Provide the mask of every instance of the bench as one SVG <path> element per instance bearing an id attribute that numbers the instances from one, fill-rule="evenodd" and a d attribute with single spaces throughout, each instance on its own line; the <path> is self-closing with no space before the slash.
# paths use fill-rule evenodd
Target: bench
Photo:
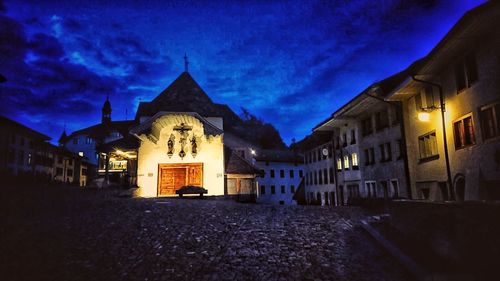
<path id="1" fill-rule="evenodd" d="M 179 197 L 183 197 L 183 195 L 190 195 L 194 194 L 194 195 L 198 194 L 201 197 L 203 197 L 203 194 L 207 194 L 208 192 L 205 188 L 197 186 L 184 186 L 177 190 L 176 189 L 176 194 L 180 195 L 179 196 Z"/>

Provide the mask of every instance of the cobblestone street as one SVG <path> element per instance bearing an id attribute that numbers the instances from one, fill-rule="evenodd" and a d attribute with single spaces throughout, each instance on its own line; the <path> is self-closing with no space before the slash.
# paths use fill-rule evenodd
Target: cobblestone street
<path id="1" fill-rule="evenodd" d="M 372 240 L 358 225 L 363 212 L 355 208 L 328 208 L 313 206 L 272 206 L 237 203 L 223 200 L 163 199 L 136 199 L 115 197 L 113 191 L 80 190 L 70 187 L 4 188 L 0 204 L 0 275 L 3 280 L 406 280 L 410 278 L 397 263 Z"/>

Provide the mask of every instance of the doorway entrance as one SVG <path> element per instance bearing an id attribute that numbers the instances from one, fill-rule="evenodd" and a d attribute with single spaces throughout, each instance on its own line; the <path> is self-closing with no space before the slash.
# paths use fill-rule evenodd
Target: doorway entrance
<path id="1" fill-rule="evenodd" d="M 203 163 L 190 163 L 188 164 L 159 164 L 158 183 L 158 196 L 170 196 L 175 195 L 177 190 L 184 186 L 196 186 L 203 187 Z"/>

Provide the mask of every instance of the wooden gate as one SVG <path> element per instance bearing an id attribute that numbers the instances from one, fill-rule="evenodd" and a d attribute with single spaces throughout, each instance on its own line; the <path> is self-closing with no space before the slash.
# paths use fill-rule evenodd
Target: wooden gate
<path id="1" fill-rule="evenodd" d="M 190 163 L 188 164 L 159 164 L 158 183 L 158 196 L 168 196 L 175 195 L 176 190 L 180 189 L 183 186 L 190 185 L 203 187 L 203 163 Z"/>

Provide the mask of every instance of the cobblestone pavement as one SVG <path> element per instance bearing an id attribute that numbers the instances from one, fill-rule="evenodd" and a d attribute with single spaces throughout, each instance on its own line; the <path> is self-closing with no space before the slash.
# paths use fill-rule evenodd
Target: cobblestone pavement
<path id="1" fill-rule="evenodd" d="M 372 240 L 359 226 L 359 219 L 363 217 L 362 211 L 355 208 L 331 208 L 312 206 L 276 206 L 245 204 L 222 200 L 164 199 L 136 199 L 115 197 L 113 191 L 80 190 L 70 187 L 6 188 L 2 192 L 0 203 L 0 280 L 406 280 L 410 278 L 397 263 Z"/>

